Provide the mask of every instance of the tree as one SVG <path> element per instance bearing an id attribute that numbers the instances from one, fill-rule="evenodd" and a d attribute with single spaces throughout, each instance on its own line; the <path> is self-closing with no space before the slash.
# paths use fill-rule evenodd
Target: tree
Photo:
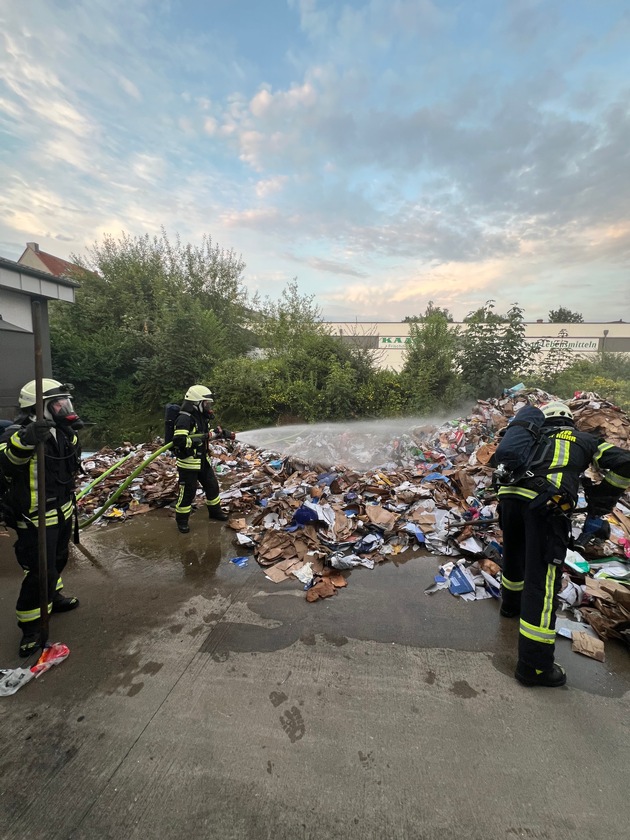
<path id="1" fill-rule="evenodd" d="M 555 391 L 560 397 L 569 398 L 577 391 L 594 391 L 604 398 L 610 399 L 626 411 L 630 410 L 630 359 L 624 353 L 599 353 L 591 357 L 575 359 L 571 365 L 560 372 L 558 376 Z"/>
<path id="2" fill-rule="evenodd" d="M 557 310 L 551 310 L 548 314 L 550 324 L 551 323 L 583 323 L 584 321 L 582 314 L 577 312 L 573 312 L 565 307 L 559 307 Z"/>
<path id="3" fill-rule="evenodd" d="M 277 423 L 279 415 L 277 404 L 277 363 L 276 359 L 256 358 L 247 355 L 218 364 L 214 372 L 212 384 L 218 395 L 218 407 L 220 418 L 228 427 L 240 429 L 265 427 Z"/>
<path id="4" fill-rule="evenodd" d="M 484 397 L 499 395 L 504 388 L 512 384 L 515 377 L 527 375 L 533 368 L 535 356 L 539 349 L 539 345 L 528 343 L 525 337 L 525 326 L 523 318 L 523 310 L 514 303 L 505 316 L 494 312 L 494 301 L 490 300 L 483 306 L 468 315 L 464 320 L 468 327 L 461 337 L 458 358 L 462 378 L 468 389 L 471 396 Z"/>
<path id="5" fill-rule="evenodd" d="M 407 397 L 402 386 L 401 375 L 389 369 L 376 370 L 357 389 L 356 400 L 362 417 L 384 417 L 399 416 L 405 413 L 407 406 Z"/>
<path id="6" fill-rule="evenodd" d="M 148 354 L 136 358 L 136 368 L 134 380 L 137 385 L 137 392 L 148 405 L 161 406 L 170 401 L 186 387 L 182 384 L 210 381 L 216 365 L 221 361 L 232 356 L 229 330 L 215 312 L 203 309 L 187 298 L 183 298 L 164 314 L 160 330 L 151 334 L 147 341 L 150 350 Z"/>
<path id="7" fill-rule="evenodd" d="M 450 328 L 446 315 L 440 309 L 428 310 L 421 322 L 411 324 L 408 344 L 404 354 L 404 365 L 401 374 L 401 379 L 408 396 L 408 406 L 411 411 L 425 412 L 440 405 L 449 405 L 456 398 L 459 379 L 456 368 L 456 360 L 459 332 L 458 328 Z"/>
<path id="8" fill-rule="evenodd" d="M 426 321 L 432 314 L 442 314 L 449 323 L 453 322 L 453 316 L 447 308 L 438 307 L 430 300 L 424 313 L 417 316 L 407 316 L 403 319 L 403 323 L 413 323 Z"/>
<path id="9" fill-rule="evenodd" d="M 293 347 L 299 347 L 306 335 L 326 335 L 328 330 L 321 320 L 321 311 L 314 301 L 314 295 L 301 295 L 298 288 L 297 279 L 293 278 L 283 290 L 279 302 L 266 297 L 256 317 L 256 330 L 262 347 L 272 355 L 283 355 L 291 352 Z"/>
<path id="10" fill-rule="evenodd" d="M 184 389 L 197 380 L 211 384 L 213 368 L 220 360 L 243 353 L 254 341 L 245 328 L 249 317 L 246 293 L 242 284 L 243 262 L 232 253 L 213 246 L 209 237 L 204 237 L 200 246 L 182 245 L 177 237 L 172 244 L 163 230 L 160 236 L 134 237 L 124 234 L 118 239 L 108 236 L 88 250 L 86 258 L 72 257 L 82 268 L 74 306 L 51 307 L 51 347 L 55 374 L 75 385 L 77 401 L 86 419 L 95 423 L 93 443 L 113 442 L 122 437 L 145 438 L 158 432 L 163 425 L 163 403 L 181 398 Z"/>
<path id="11" fill-rule="evenodd" d="M 568 335 L 567 330 L 560 330 L 557 339 L 553 340 L 549 349 L 542 358 L 537 371 L 542 387 L 549 391 L 553 392 L 555 388 L 561 373 L 570 366 L 573 360 L 573 352 L 567 341 Z"/>
<path id="12" fill-rule="evenodd" d="M 254 318 L 263 358 L 251 359 L 251 369 L 258 367 L 265 373 L 268 394 L 266 412 L 273 422 L 333 420 L 352 419 L 360 415 L 359 388 L 367 383 L 374 374 L 374 364 L 369 351 L 359 342 L 344 343 L 321 322 L 319 309 L 314 302 L 314 296 L 300 294 L 295 278 L 287 284 L 278 302 L 267 298 Z M 236 402 L 244 400 L 230 390 L 232 403 L 225 403 L 223 395 L 221 399 L 228 412 L 236 413 L 240 410 Z M 219 380 L 229 375 L 223 364 L 218 371 Z"/>

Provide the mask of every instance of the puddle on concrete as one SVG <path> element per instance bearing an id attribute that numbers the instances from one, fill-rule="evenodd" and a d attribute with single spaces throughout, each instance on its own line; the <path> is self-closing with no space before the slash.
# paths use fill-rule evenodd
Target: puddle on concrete
<path id="1" fill-rule="evenodd" d="M 180 534 L 176 528 L 172 514 L 163 509 L 125 522 L 110 523 L 105 526 L 93 526 L 81 534 L 82 548 L 74 550 L 76 559 L 80 562 L 86 562 L 110 575 L 151 575 L 156 585 L 177 582 L 187 579 L 199 582 L 207 582 L 215 578 L 228 582 L 231 576 L 222 561 L 226 556 L 231 556 L 233 532 L 215 522 L 209 522 L 204 511 L 195 512 L 191 518 L 191 530 L 189 534 Z"/>
<path id="2" fill-rule="evenodd" d="M 484 653 L 490 656 L 496 669 L 512 677 L 514 671 L 518 640 L 518 621 L 500 618 L 497 603 L 491 600 L 469 604 L 454 598 L 444 591 L 427 596 L 424 591 L 435 575 L 437 558 L 411 554 L 405 563 L 384 563 L 372 570 L 358 569 L 348 573 L 348 587 L 332 598 L 307 605 L 293 583 L 274 585 L 263 580 L 256 595 L 248 600 L 248 607 L 262 618 L 281 622 L 280 626 L 268 628 L 225 622 L 221 626 L 220 632 L 210 631 L 199 650 L 223 660 L 232 652 L 271 652 L 295 644 L 341 644 L 349 639 L 404 645 L 421 648 L 449 648 Z M 630 671 L 626 648 L 621 644 L 607 642 L 607 663 L 599 663 L 573 653 L 569 640 L 559 639 L 556 648 L 556 657 L 567 669 L 571 686 L 600 696 L 619 697 L 630 689 Z M 457 690 L 459 696 L 468 696 L 464 685 Z"/>
<path id="3" fill-rule="evenodd" d="M 438 567 L 438 557 L 410 551 L 369 571 L 361 568 L 347 573 L 348 586 L 332 598 L 312 604 L 306 603 L 300 584 L 292 581 L 276 585 L 268 581 L 252 556 L 247 567 L 240 568 L 228 562 L 231 557 L 246 553 L 234 545 L 234 532 L 219 523 L 208 522 L 202 510 L 191 517 L 191 533 L 179 535 L 171 513 L 162 509 L 126 522 L 91 528 L 82 535 L 84 552 L 73 551 L 67 574 L 75 591 L 83 600 L 81 615 L 91 608 L 91 617 L 108 660 L 103 667 L 116 668 L 127 639 L 169 624 L 171 616 L 196 596 L 225 599 L 226 609 L 216 616 L 217 624 L 211 630 L 201 624 L 194 632 L 199 634 L 200 651 L 224 660 L 233 652 L 273 652 L 297 643 L 308 645 L 342 645 L 349 639 L 426 648 L 446 648 L 485 653 L 500 672 L 513 675 L 518 635 L 518 622 L 499 618 L 497 603 L 491 600 L 469 604 L 444 593 L 424 594 Z M 606 642 L 607 661 L 600 664 L 571 652 L 569 641 L 561 639 L 557 645 L 557 658 L 568 670 L 570 685 L 601 696 L 618 697 L 630 689 L 630 671 L 626 648 L 613 642 Z M 13 569 L 2 586 L 17 591 L 17 572 Z M 260 621 L 247 621 L 248 610 Z M 70 625 L 75 616 L 59 618 Z M 239 604 L 248 609 L 234 609 Z"/>

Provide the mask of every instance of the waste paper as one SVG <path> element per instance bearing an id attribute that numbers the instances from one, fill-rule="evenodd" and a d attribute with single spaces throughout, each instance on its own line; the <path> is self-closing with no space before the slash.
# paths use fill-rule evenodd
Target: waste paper
<path id="1" fill-rule="evenodd" d="M 59 643 L 54 643 L 45 647 L 36 663 L 29 668 L 0 669 L 0 696 L 9 696 L 15 693 L 33 679 L 37 678 L 54 666 L 59 664 L 65 660 L 70 652 L 66 645 Z"/>
<path id="2" fill-rule="evenodd" d="M 407 551 L 439 556 L 436 576 L 426 594 L 447 591 L 451 596 L 470 601 L 500 597 L 502 546 L 491 460 L 500 432 L 524 405 L 539 406 L 556 399 L 554 395 L 518 384 L 498 398 L 476 401 L 468 415 L 438 423 L 410 420 L 406 427 L 397 424 L 361 432 L 360 426 L 300 427 L 296 435 L 284 435 L 275 449 L 266 437 L 265 449 L 244 441 L 210 446 L 222 489 L 221 496 L 239 551 L 250 551 L 268 579 L 278 584 L 293 580 L 305 585 L 308 602 L 334 596 L 347 585 L 350 573 L 370 569 Z M 568 551 L 559 599 L 564 611 L 579 611 L 581 620 L 602 638 L 616 638 L 630 645 L 630 498 L 626 493 L 607 519 L 611 527 L 610 539 L 595 539 L 580 551 Z M 120 521 L 159 507 L 171 510 L 177 495 L 177 469 L 173 458 L 166 452 L 153 460 L 119 499 L 109 520 Z M 110 497 L 123 480 L 163 443 L 159 440 L 152 444 L 101 450 L 83 462 L 86 488 L 120 459 L 125 461 L 80 499 L 80 513 L 88 517 Z M 630 419 L 616 405 L 594 393 L 578 392 L 569 402 L 578 428 L 603 437 L 612 444 L 630 449 Z M 573 516 L 573 536 L 581 533 L 585 514 Z M 203 506 L 203 492 L 199 491 L 194 504 Z M 96 522 L 112 528 L 104 516 Z"/>

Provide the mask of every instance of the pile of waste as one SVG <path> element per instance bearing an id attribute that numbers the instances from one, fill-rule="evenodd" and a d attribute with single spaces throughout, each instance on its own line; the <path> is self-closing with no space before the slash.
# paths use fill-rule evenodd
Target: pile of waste
<path id="1" fill-rule="evenodd" d="M 476 401 L 469 416 L 435 424 L 410 424 L 403 432 L 357 435 L 352 426 L 304 427 L 276 449 L 261 449 L 244 442 L 212 444 L 215 469 L 224 489 L 220 496 L 241 553 L 251 553 L 272 582 L 297 579 L 304 585 L 308 601 L 331 596 L 347 584 L 343 571 L 359 566 L 369 568 L 403 552 L 424 550 L 446 559 L 429 592 L 444 588 L 465 600 L 499 597 L 502 547 L 490 461 L 497 444 L 497 435 L 521 407 L 528 404 L 541 405 L 557 398 L 550 394 L 518 385 L 500 398 Z M 566 566 L 571 581 L 593 574 L 600 579 L 630 581 L 630 499 L 627 494 L 607 518 L 612 529 L 609 540 L 593 540 L 573 567 Z M 165 452 L 144 468 L 100 519 L 125 517 L 174 504 L 177 488 L 175 458 Z M 81 513 L 95 515 L 122 481 L 156 453 L 162 442 L 99 452 L 83 462 L 87 488 L 121 458 L 125 462 L 89 490 L 80 492 Z M 624 448 L 630 448 L 630 420 L 618 407 L 594 393 L 577 393 L 569 403 L 579 427 Z M 584 514 L 572 516 L 575 537 L 582 531 Z"/>
<path id="2" fill-rule="evenodd" d="M 89 516 L 97 513 L 131 476 L 163 446 L 161 440 L 150 444 L 133 445 L 128 443 L 117 449 L 104 448 L 82 460 L 82 469 L 85 479 L 79 489 L 77 496 L 80 515 Z M 177 496 L 177 476 L 176 461 L 169 451 L 149 462 L 128 485 L 112 505 L 103 512 L 101 519 L 121 519 L 147 512 L 152 508 L 165 506 L 175 501 Z"/>

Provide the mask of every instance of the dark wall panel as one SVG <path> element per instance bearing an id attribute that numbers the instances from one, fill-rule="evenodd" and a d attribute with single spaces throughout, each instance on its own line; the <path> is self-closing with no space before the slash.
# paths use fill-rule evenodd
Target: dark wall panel
<path id="1" fill-rule="evenodd" d="M 34 378 L 35 372 L 34 349 L 34 339 L 32 333 L 2 329 L 0 333 L 0 419 L 13 419 L 15 414 L 19 392 L 23 385 Z M 44 377 L 52 377 L 51 357 L 47 308 L 44 308 L 42 314 L 42 357 Z"/>

